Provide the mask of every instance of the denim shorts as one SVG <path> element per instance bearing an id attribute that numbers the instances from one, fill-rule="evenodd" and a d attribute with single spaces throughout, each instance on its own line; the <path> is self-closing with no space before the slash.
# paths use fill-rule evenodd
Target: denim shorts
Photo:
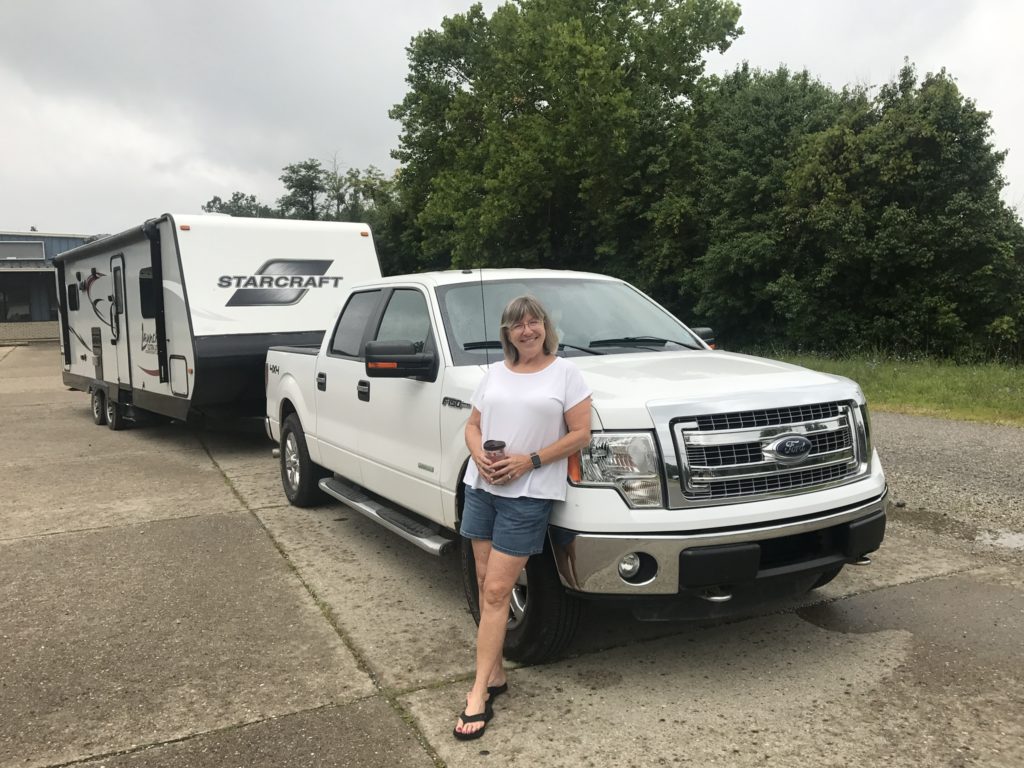
<path id="1" fill-rule="evenodd" d="M 473 488 L 467 485 L 460 532 L 465 538 L 491 541 L 495 550 L 513 556 L 528 556 L 542 552 L 550 514 L 553 504 L 552 500 L 527 497 L 510 498 L 494 495 L 484 490 Z"/>

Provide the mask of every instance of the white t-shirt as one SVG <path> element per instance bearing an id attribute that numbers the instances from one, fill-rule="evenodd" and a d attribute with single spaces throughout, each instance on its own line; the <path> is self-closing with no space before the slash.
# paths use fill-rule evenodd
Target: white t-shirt
<path id="1" fill-rule="evenodd" d="M 507 454 L 530 454 L 554 443 L 568 432 L 563 414 L 592 394 L 577 367 L 563 358 L 557 357 L 543 370 L 532 373 L 517 373 L 509 370 L 504 361 L 491 364 L 470 400 L 481 413 L 482 440 L 504 440 Z M 470 461 L 465 478 L 466 484 L 502 497 L 516 498 L 522 496 L 545 499 L 564 500 L 566 495 L 567 458 L 526 472 L 519 478 L 507 484 L 495 485 L 489 483 L 480 475 L 474 462 Z"/>

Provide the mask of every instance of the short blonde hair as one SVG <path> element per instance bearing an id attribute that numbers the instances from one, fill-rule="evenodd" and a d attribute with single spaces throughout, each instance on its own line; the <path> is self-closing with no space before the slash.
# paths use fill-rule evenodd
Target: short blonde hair
<path id="1" fill-rule="evenodd" d="M 558 336 L 548 314 L 539 300 L 532 296 L 525 295 L 513 299 L 509 302 L 502 313 L 500 329 L 500 338 L 505 358 L 514 363 L 518 362 L 519 356 L 518 351 L 512 343 L 510 337 L 510 329 L 526 317 L 531 316 L 543 322 L 545 333 L 543 350 L 546 355 L 554 355 L 558 348 Z"/>

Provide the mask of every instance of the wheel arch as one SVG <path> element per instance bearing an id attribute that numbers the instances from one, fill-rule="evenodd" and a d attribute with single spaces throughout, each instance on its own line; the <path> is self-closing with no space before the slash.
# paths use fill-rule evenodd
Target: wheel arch
<path id="1" fill-rule="evenodd" d="M 457 533 L 461 526 L 461 519 L 465 501 L 465 477 L 471 457 L 467 456 L 462 465 L 457 477 L 457 481 L 455 491 L 456 502 L 455 507 L 455 513 L 454 528 Z"/>
<path id="2" fill-rule="evenodd" d="M 292 401 L 290 397 L 286 397 L 281 400 L 279 411 L 279 423 L 282 424 L 287 417 L 292 414 L 297 414 L 297 409 Z M 301 417 L 299 417 L 300 422 L 301 424 Z"/>

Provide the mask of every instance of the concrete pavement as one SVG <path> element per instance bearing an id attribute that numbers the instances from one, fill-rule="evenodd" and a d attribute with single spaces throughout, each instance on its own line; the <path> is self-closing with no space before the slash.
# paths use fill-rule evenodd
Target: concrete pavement
<path id="1" fill-rule="evenodd" d="M 50 766 L 101 756 L 103 765 L 247 765 L 434 766 L 417 733 L 372 680 L 262 526 L 245 505 L 196 435 L 178 426 L 138 428 L 116 433 L 92 424 L 83 394 L 66 392 L 60 384 L 55 346 L 0 349 L 0 499 L 0 766 Z"/>
<path id="2" fill-rule="evenodd" d="M 0 718 L 0 766 L 410 766 L 801 765 L 1024 766 L 1024 713 L 1019 656 L 1024 627 L 1024 586 L 1019 549 L 957 534 L 930 523 L 943 494 L 918 494 L 921 475 L 942 474 L 894 455 L 896 494 L 906 499 L 872 568 L 849 569 L 819 593 L 766 609 L 763 615 L 717 624 L 636 622 L 624 609 L 589 605 L 580 634 L 565 661 L 511 672 L 511 688 L 481 742 L 457 743 L 450 733 L 472 670 L 473 625 L 462 597 L 456 558 L 434 559 L 338 504 L 303 510 L 286 505 L 267 443 L 251 436 L 192 432 L 179 425 L 139 427 L 116 433 L 92 424 L 86 396 L 62 388 L 55 346 L 0 348 Z M 929 433 L 926 424 L 875 417 L 880 451 Z M 1022 531 L 1012 504 L 985 517 L 1011 533 Z M 1010 432 L 996 464 L 1019 462 L 1016 433 Z M 967 514 L 962 497 L 945 517 Z M 1000 485 L 993 502 L 1014 490 Z"/>

